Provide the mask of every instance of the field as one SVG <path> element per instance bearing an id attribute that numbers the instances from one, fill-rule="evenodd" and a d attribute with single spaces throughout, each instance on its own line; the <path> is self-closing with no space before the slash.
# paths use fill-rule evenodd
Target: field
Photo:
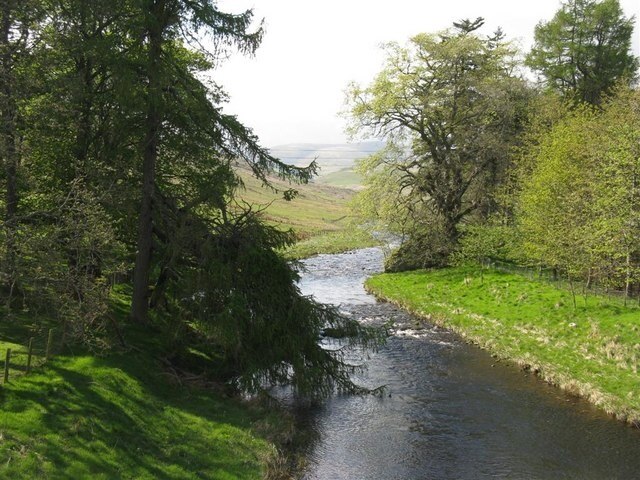
<path id="1" fill-rule="evenodd" d="M 281 193 L 277 193 L 266 188 L 246 171 L 240 170 L 241 176 L 244 183 L 244 189 L 240 190 L 239 194 L 243 201 L 258 206 L 264 206 L 263 218 L 271 224 L 285 230 L 293 229 L 299 242 L 286 253 L 291 258 L 300 258 L 319 253 L 331 253 L 375 245 L 376 243 L 367 233 L 353 225 L 353 219 L 348 205 L 355 192 L 349 189 L 315 183 L 304 185 L 294 185 L 278 180 L 272 180 L 274 186 L 281 191 L 291 188 L 298 189 L 299 195 L 291 201 L 284 200 Z"/>
<path id="2" fill-rule="evenodd" d="M 379 297 L 395 303 L 426 319 L 451 329 L 494 354 L 535 372 L 547 381 L 575 394 L 583 396 L 609 413 L 636 425 L 640 425 L 640 394 L 638 379 L 638 368 L 640 364 L 640 307 L 634 304 L 625 307 L 621 299 L 596 296 L 578 297 L 578 307 L 574 307 L 571 292 L 540 281 L 532 280 L 519 275 L 490 271 L 480 276 L 477 270 L 461 268 L 379 275 L 367 280 L 367 288 Z"/>
<path id="3" fill-rule="evenodd" d="M 362 176 L 354 171 L 352 167 L 348 167 L 335 172 L 329 173 L 318 178 L 317 183 L 325 185 L 329 185 L 339 187 L 352 188 L 354 189 L 361 188 L 362 182 Z"/>

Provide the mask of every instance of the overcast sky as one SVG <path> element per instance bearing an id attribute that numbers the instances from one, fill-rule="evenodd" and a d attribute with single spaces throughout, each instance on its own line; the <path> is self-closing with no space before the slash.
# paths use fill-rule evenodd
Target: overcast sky
<path id="1" fill-rule="evenodd" d="M 265 18 L 266 33 L 262 44 L 252 59 L 235 54 L 213 73 L 214 80 L 222 85 L 232 99 L 225 107 L 225 112 L 237 115 L 240 121 L 254 130 L 263 145 L 268 147 L 290 143 L 343 143 L 347 141 L 344 131 L 344 121 L 336 115 L 343 109 L 344 90 L 352 80 L 366 85 L 380 69 L 384 59 L 379 44 L 389 41 L 405 42 L 410 36 L 420 32 L 435 32 L 449 27 L 456 20 L 481 16 L 487 20 L 482 31 L 488 33 L 501 26 L 509 39 L 516 39 L 525 51 L 531 47 L 535 24 L 542 19 L 549 20 L 561 4 L 558 0 L 315 0 L 219 0 L 222 11 L 239 12 L 252 7 L 257 20 Z M 640 17 L 640 0 L 620 0 L 626 15 Z M 638 56 L 639 36 L 637 27 L 634 33 L 634 52 Z"/>

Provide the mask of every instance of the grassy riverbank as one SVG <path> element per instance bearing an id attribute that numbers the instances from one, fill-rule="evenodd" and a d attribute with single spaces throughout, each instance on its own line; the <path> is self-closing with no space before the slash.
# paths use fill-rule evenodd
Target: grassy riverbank
<path id="1" fill-rule="evenodd" d="M 298 242 L 294 245 L 287 249 L 285 253 L 286 257 L 292 259 L 303 259 L 314 255 L 321 254 L 339 253 L 362 248 L 377 246 L 381 243 L 376 240 L 367 232 L 358 228 L 353 228 L 335 232 L 330 232 L 314 236 Z"/>
<path id="2" fill-rule="evenodd" d="M 194 479 L 199 478 L 238 479 L 285 478 L 286 463 L 275 445 L 291 441 L 295 432 L 292 421 L 281 412 L 229 398 L 221 389 L 204 382 L 178 376 L 161 362 L 160 351 L 146 341 L 143 348 L 128 348 L 102 356 L 76 352 L 59 355 L 27 376 L 14 371 L 8 384 L 0 386 L 0 478 L 15 479 L 113 479 L 117 478 L 144 479 Z M 7 347 L 24 350 L 22 334 L 13 331 L 3 317 L 0 321 L 0 350 L 3 356 Z M 127 331 L 127 338 L 145 339 L 145 333 Z"/>
<path id="3" fill-rule="evenodd" d="M 572 393 L 583 396 L 607 412 L 636 425 L 640 424 L 640 384 L 638 373 L 640 354 L 640 309 L 635 304 L 625 307 L 620 299 L 591 296 L 578 298 L 578 307 L 574 308 L 571 293 L 542 282 L 533 281 L 519 275 L 490 271 L 481 278 L 477 270 L 461 268 L 379 275 L 367 280 L 367 288 L 377 296 L 397 304 L 433 322 L 451 329 L 494 354 L 536 372 L 544 379 Z"/>

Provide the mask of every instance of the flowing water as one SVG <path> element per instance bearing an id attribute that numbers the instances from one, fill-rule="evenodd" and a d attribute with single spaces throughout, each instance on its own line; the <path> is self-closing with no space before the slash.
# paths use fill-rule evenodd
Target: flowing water
<path id="1" fill-rule="evenodd" d="M 416 319 L 389 304 L 379 303 L 364 291 L 362 284 L 366 277 L 383 269 L 381 249 L 365 249 L 345 254 L 319 256 L 307 260 L 300 284 L 302 291 L 320 301 L 337 305 L 346 313 L 366 323 L 383 323 L 391 319 L 395 322 L 395 332 L 384 347 L 367 360 L 367 371 L 357 380 L 370 387 L 388 385 L 384 397 L 364 396 L 335 396 L 318 408 L 306 410 L 303 417 L 317 435 L 308 452 L 309 467 L 303 478 L 307 480 L 475 479 L 482 478 L 519 479 L 640 479 L 640 432 L 607 416 L 584 401 L 568 395 L 513 366 L 498 362 L 487 353 L 460 340 L 456 335 L 435 326 L 419 327 Z"/>

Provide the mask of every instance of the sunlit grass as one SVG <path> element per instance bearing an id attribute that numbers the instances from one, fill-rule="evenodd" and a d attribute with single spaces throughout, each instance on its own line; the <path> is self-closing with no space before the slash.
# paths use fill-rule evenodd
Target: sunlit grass
<path id="1" fill-rule="evenodd" d="M 88 356 L 58 357 L 37 373 L 22 377 L 3 387 L 2 409 L 0 413 L 0 477 L 5 478 L 150 478 L 261 478 L 264 460 L 272 447 L 251 432 L 251 414 L 232 402 L 201 391 L 172 388 L 158 371 L 158 367 L 139 354 L 131 353 L 103 358 Z"/>
<path id="2" fill-rule="evenodd" d="M 338 253 L 356 249 L 374 246 L 380 243 L 364 230 L 353 228 L 348 230 L 327 233 L 323 235 L 314 236 L 306 240 L 300 241 L 288 249 L 285 253 L 288 258 L 295 259 L 300 259 L 323 253 Z"/>
<path id="3" fill-rule="evenodd" d="M 126 335 L 139 347 L 98 355 L 76 350 L 59 354 L 27 375 L 19 364 L 13 366 L 8 384 L 0 385 L 0 478 L 15 479 L 159 479 L 189 479 L 204 478 L 227 479 L 259 479 L 275 471 L 270 467 L 280 458 L 271 439 L 281 429 L 288 429 L 290 420 L 279 412 L 241 403 L 209 388 L 202 388 L 182 382 L 168 371 L 160 360 L 162 351 L 153 336 L 148 332 L 132 330 Z M 27 339 L 36 329 L 26 328 L 28 317 L 10 323 L 6 317 L 0 317 L 0 353 L 3 359 L 6 349 L 23 350 Z M 128 298 L 117 288 L 114 294 L 114 314 L 125 313 Z"/>
<path id="4" fill-rule="evenodd" d="M 425 318 L 454 330 L 470 341 L 477 344 L 502 357 L 537 372 L 542 378 L 567 390 L 585 397 L 608 412 L 632 423 L 640 422 L 640 381 L 638 375 L 640 356 L 640 309 L 635 305 L 624 306 L 622 299 L 593 296 L 578 299 L 578 307 L 574 308 L 571 292 L 546 283 L 530 280 L 522 276 L 494 271 L 485 272 L 482 279 L 476 270 L 460 268 L 386 274 L 371 278 L 366 286 L 377 295 L 400 305 Z"/>

